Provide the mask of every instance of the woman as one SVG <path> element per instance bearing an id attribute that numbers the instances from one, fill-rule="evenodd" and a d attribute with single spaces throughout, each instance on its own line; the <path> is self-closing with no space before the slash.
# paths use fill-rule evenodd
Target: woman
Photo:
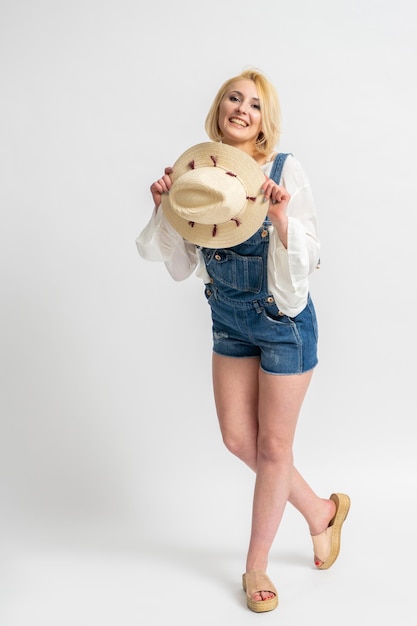
<path id="1" fill-rule="evenodd" d="M 288 501 L 305 517 L 313 542 L 315 567 L 326 570 L 334 563 L 339 553 L 341 528 L 351 504 L 346 494 L 334 494 L 328 499 L 317 496 L 293 465 L 293 443 L 297 420 L 317 361 L 317 323 L 313 304 L 309 294 L 309 276 L 319 264 L 319 243 L 317 235 L 316 213 L 309 183 L 300 165 L 292 155 L 275 159 L 280 125 L 279 101 L 274 87 L 260 71 L 251 69 L 225 82 L 214 100 L 206 119 L 206 131 L 213 145 L 229 146 L 252 158 L 251 166 L 260 171 L 265 214 L 260 225 L 245 241 L 223 245 L 217 224 L 211 225 L 211 237 L 198 241 L 194 219 L 184 219 L 182 227 L 171 217 L 177 165 L 169 169 L 150 187 L 155 207 L 152 218 L 137 240 L 139 253 L 147 260 L 162 260 L 175 280 L 183 280 L 196 269 L 204 281 L 213 319 L 213 384 L 215 401 L 222 437 L 227 448 L 256 472 L 251 531 L 243 583 L 249 608 L 257 612 L 273 610 L 278 604 L 277 591 L 267 575 L 268 556 Z M 272 167 L 280 158 L 283 171 L 270 177 Z M 243 220 L 231 216 L 237 234 Z M 194 160 L 188 164 L 195 169 Z M 250 276 L 242 282 L 242 275 Z"/>

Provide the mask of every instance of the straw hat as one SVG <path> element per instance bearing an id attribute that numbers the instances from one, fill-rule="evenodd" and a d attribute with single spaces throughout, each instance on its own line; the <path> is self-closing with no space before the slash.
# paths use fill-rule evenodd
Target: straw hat
<path id="1" fill-rule="evenodd" d="M 265 180 L 263 171 L 253 158 L 240 149 L 216 142 L 206 142 L 195 145 L 184 152 L 174 164 L 171 176 L 173 183 L 168 194 L 162 195 L 162 207 L 167 219 L 172 226 L 186 240 L 203 247 L 214 248 L 223 248 L 237 245 L 252 236 L 262 224 L 266 216 L 267 208 L 261 188 Z"/>

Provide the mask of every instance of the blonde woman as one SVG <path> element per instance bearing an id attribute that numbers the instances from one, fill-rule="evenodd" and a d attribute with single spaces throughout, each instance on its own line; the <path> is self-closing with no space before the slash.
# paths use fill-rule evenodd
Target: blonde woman
<path id="1" fill-rule="evenodd" d="M 214 398 L 221 432 L 226 447 L 256 473 L 250 536 L 243 583 L 249 609 L 258 612 L 270 611 L 278 605 L 278 593 L 267 574 L 269 553 L 288 501 L 304 516 L 313 540 L 315 568 L 328 569 L 339 555 L 341 529 L 351 504 L 348 495 L 335 493 L 329 498 L 319 498 L 293 465 L 293 444 L 297 420 L 317 362 L 317 320 L 309 289 L 309 277 L 319 263 L 319 245 L 316 210 L 309 182 L 295 156 L 276 153 L 280 129 L 280 110 L 276 89 L 261 71 L 250 69 L 226 81 L 219 90 L 208 113 L 205 126 L 210 142 L 191 148 L 150 187 L 155 209 L 150 220 L 136 241 L 139 252 L 145 259 L 163 261 L 174 280 L 184 280 L 195 270 L 203 280 L 213 322 L 213 358 L 212 363 Z"/>

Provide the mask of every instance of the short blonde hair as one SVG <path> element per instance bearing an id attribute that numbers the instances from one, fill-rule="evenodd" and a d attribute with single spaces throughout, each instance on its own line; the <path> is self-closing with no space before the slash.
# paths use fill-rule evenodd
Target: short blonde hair
<path id="1" fill-rule="evenodd" d="M 281 120 L 280 106 L 278 96 L 274 86 L 261 71 L 254 68 L 245 70 L 239 75 L 229 79 L 221 86 L 211 106 L 206 118 L 205 125 L 205 129 L 207 134 L 212 141 L 221 141 L 223 137 L 219 128 L 218 119 L 220 104 L 226 93 L 230 90 L 233 83 L 240 80 L 252 80 L 255 84 L 258 93 L 262 118 L 262 129 L 256 142 L 259 152 L 268 155 L 273 151 L 279 140 Z"/>

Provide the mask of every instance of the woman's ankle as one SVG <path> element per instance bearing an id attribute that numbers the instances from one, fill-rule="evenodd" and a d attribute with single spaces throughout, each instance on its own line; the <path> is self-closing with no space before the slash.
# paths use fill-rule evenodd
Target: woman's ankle
<path id="1" fill-rule="evenodd" d="M 336 511 L 336 505 L 332 500 L 328 499 L 322 499 L 320 509 L 316 512 L 309 525 L 310 535 L 315 536 L 323 532 L 328 526 L 331 520 L 334 516 Z"/>

